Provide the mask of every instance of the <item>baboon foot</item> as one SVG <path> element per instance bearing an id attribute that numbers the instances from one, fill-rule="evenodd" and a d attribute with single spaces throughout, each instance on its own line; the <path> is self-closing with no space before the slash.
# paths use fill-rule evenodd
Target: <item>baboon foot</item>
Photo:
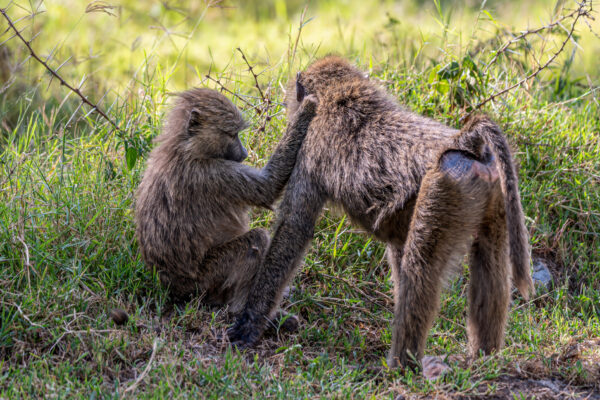
<path id="1" fill-rule="evenodd" d="M 233 326 L 228 328 L 227 332 L 230 342 L 235 346 L 239 348 L 248 348 L 253 346 L 258 342 L 264 331 L 265 327 L 265 318 L 257 313 L 251 311 L 245 310 L 237 319 Z"/>
<path id="2" fill-rule="evenodd" d="M 419 366 L 418 359 L 409 351 L 402 351 L 397 353 L 392 349 L 388 355 L 386 362 L 389 369 L 402 368 L 400 369 L 416 370 Z"/>

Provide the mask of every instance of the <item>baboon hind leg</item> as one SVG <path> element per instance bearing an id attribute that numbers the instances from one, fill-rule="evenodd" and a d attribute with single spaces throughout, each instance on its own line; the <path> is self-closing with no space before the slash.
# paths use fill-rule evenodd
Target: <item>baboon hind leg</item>
<path id="1" fill-rule="evenodd" d="M 269 232 L 264 229 L 256 228 L 220 246 L 209 250 L 205 258 L 205 268 L 215 274 L 215 286 L 207 291 L 206 302 L 216 305 L 229 305 L 229 310 L 237 314 L 245 303 L 254 280 L 262 264 L 270 242 Z"/>
<path id="2" fill-rule="evenodd" d="M 254 278 L 262 263 L 269 245 L 270 238 L 267 231 L 259 228 L 251 230 L 227 242 L 209 249 L 206 254 L 200 267 L 194 273 L 189 276 L 170 279 L 170 289 L 176 298 L 185 299 L 197 294 L 204 294 L 203 302 L 210 305 L 217 306 L 229 305 L 230 311 L 237 313 L 245 302 Z"/>
<path id="3" fill-rule="evenodd" d="M 438 166 L 428 172 L 422 182 L 411 221 L 406 241 L 403 248 L 388 245 L 388 254 L 395 285 L 395 296 L 394 319 L 392 329 L 392 345 L 388 359 L 388 366 L 393 367 L 399 364 L 403 366 L 415 366 L 414 360 L 419 362 L 423 357 L 427 334 L 434 320 L 438 308 L 443 281 L 452 267 L 457 267 L 466 251 L 472 235 L 480 224 L 491 184 L 497 177 L 487 166 L 458 151 L 448 151 L 441 158 Z"/>
<path id="4" fill-rule="evenodd" d="M 508 232 L 506 220 L 504 198 L 500 187 L 496 186 L 491 194 L 485 213 L 470 251 L 470 274 L 468 324 L 468 333 L 472 355 L 476 356 L 480 350 L 488 354 L 502 347 L 510 297 Z"/>
<path id="5" fill-rule="evenodd" d="M 315 222 L 326 199 L 316 187 L 306 180 L 306 172 L 302 167 L 297 165 L 288 184 L 288 188 L 285 193 L 280 206 L 279 219 L 276 224 L 272 242 L 265 257 L 265 261 L 255 280 L 244 309 L 233 326 L 229 328 L 228 333 L 231 342 L 239 346 L 250 346 L 257 342 L 264 331 L 266 323 L 272 317 L 281 299 L 283 290 L 292 278 L 295 271 L 302 259 L 304 250 L 313 236 Z"/>

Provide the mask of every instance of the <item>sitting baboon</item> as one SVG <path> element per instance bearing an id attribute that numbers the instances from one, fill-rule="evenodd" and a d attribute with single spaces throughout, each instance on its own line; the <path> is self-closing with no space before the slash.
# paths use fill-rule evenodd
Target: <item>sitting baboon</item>
<path id="1" fill-rule="evenodd" d="M 328 57 L 317 61 L 300 74 L 288 89 L 286 98 L 289 116 L 294 116 L 304 95 L 315 95 L 319 102 L 317 113 L 310 126 L 280 206 L 271 245 L 242 312 L 229 332 L 230 340 L 241 346 L 251 345 L 258 340 L 263 330 L 265 318 L 276 309 L 282 289 L 291 278 L 313 233 L 314 225 L 326 200 L 342 205 L 351 220 L 387 243 L 387 258 L 392 267 L 395 301 L 391 351 L 388 358 L 388 366 L 414 366 L 412 359 L 420 360 L 423 356 L 427 333 L 436 316 L 443 280 L 452 269 L 456 269 L 470 245 L 469 334 L 472 351 L 492 352 L 502 346 L 510 294 L 510 260 L 514 282 L 525 298 L 532 287 L 529 269 L 528 239 L 518 191 L 516 174 L 508 144 L 497 126 L 484 117 L 475 117 L 460 132 L 428 118 L 407 111 L 362 72 L 341 58 Z"/>
<path id="2" fill-rule="evenodd" d="M 240 111 L 225 96 L 213 90 L 196 88 L 179 94 L 176 102 L 169 114 L 163 132 L 157 139 L 158 145 L 150 154 L 147 167 L 137 193 L 135 213 L 137 238 L 143 259 L 149 268 L 156 268 L 162 284 L 168 287 L 170 294 L 177 299 L 186 299 L 195 294 L 204 294 L 203 302 L 213 305 L 229 305 L 229 311 L 237 312 L 245 302 L 252 281 L 262 263 L 270 238 L 265 229 L 249 229 L 249 206 L 270 207 L 280 194 L 288 180 L 295 163 L 297 154 L 316 109 L 314 101 L 307 98 L 298 114 L 289 122 L 287 131 L 266 166 L 259 170 L 241 163 L 248 155 L 237 134 L 247 126 Z"/>

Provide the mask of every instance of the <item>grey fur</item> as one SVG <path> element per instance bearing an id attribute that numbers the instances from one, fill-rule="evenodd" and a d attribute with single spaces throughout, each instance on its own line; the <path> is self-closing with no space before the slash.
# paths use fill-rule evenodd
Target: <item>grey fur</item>
<path id="1" fill-rule="evenodd" d="M 137 239 L 143 259 L 149 268 L 157 270 L 161 281 L 175 298 L 184 299 L 203 292 L 205 302 L 214 305 L 229 305 L 231 311 L 237 312 L 245 302 L 250 287 L 269 245 L 269 234 L 263 229 L 248 229 L 249 222 L 248 215 L 249 206 L 270 207 L 280 194 L 290 176 L 298 152 L 316 108 L 314 101 L 307 100 L 298 114 L 289 125 L 285 134 L 265 168 L 256 169 L 241 163 L 247 154 L 239 139 L 238 132 L 247 126 L 239 110 L 224 96 L 216 91 L 196 88 L 180 94 L 168 117 L 164 130 L 157 140 L 159 144 L 150 155 L 147 167 L 137 193 L 135 214 Z"/>
<path id="2" fill-rule="evenodd" d="M 296 82 L 290 82 L 286 96 L 289 117 L 296 114 L 302 94 L 295 89 L 318 98 L 319 107 L 298 156 L 298 160 L 283 198 L 272 242 L 241 315 L 229 331 L 230 339 L 240 345 L 251 345 L 259 339 L 266 319 L 276 309 L 282 288 L 290 281 L 313 234 L 314 225 L 326 200 L 341 205 L 354 222 L 387 244 L 394 283 L 395 304 L 389 365 L 412 365 L 412 359 L 420 360 L 423 356 L 427 333 L 437 313 L 442 284 L 447 272 L 457 267 L 470 246 L 472 278 L 469 293 L 469 336 L 473 351 L 491 352 L 502 346 L 509 299 L 509 258 L 512 263 L 516 285 L 526 297 L 531 287 L 527 238 L 518 192 L 516 175 L 507 143 L 497 126 L 484 117 L 476 117 L 460 132 L 431 119 L 409 112 L 359 70 L 341 58 L 328 57 L 317 61 L 300 74 Z"/>

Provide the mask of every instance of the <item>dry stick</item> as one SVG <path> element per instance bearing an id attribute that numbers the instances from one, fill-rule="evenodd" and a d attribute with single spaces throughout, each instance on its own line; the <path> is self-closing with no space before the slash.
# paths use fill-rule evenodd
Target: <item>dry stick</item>
<path id="1" fill-rule="evenodd" d="M 238 94 L 230 90 L 220 82 L 220 79 L 213 78 L 213 77 L 208 74 L 205 77 L 219 86 L 221 90 L 228 92 L 228 93 L 237 98 L 252 108 L 254 108 L 258 115 L 259 113 L 260 115 L 260 111 L 258 111 L 254 105 L 242 97 Z"/>
<path id="2" fill-rule="evenodd" d="M 508 41 L 497 50 L 495 55 L 485 68 L 484 74 L 491 67 L 498 57 L 506 51 L 508 47 L 524 38 L 529 35 L 538 33 L 544 30 L 549 30 L 556 26 L 560 24 L 567 19 L 572 17 L 581 11 L 582 7 L 580 6 L 579 8 L 547 25 L 531 30 L 527 30 L 519 35 Z"/>
<path id="3" fill-rule="evenodd" d="M 243 59 L 249 68 L 249 70 L 251 73 L 253 77 L 255 82 L 255 86 L 257 89 L 264 103 L 266 100 L 268 105 L 268 100 L 266 99 L 264 94 L 260 87 L 258 80 L 258 76 L 254 71 L 253 66 L 250 64 L 242 50 L 238 46 L 237 50 L 241 53 Z"/>
<path id="4" fill-rule="evenodd" d="M 24 240 L 21 236 L 17 236 L 17 238 L 21 243 L 24 246 L 25 264 L 27 276 L 28 287 L 31 289 L 31 288 L 30 267 L 32 266 L 30 262 L 29 252 L 29 248 Z"/>
<path id="5" fill-rule="evenodd" d="M 99 335 L 105 333 L 118 332 L 118 330 L 114 329 L 92 330 L 94 329 L 80 330 L 67 330 L 61 334 L 55 342 L 50 348 L 47 353 L 51 353 L 52 351 L 60 342 L 66 335 L 75 334 L 75 335 L 84 334 L 88 334 Z"/>
<path id="6" fill-rule="evenodd" d="M 45 327 L 39 324 L 34 322 L 26 315 L 18 304 L 11 302 L 0 300 L 0 304 L 4 304 L 8 306 L 16 308 L 19 313 L 30 325 L 31 326 L 38 327 L 43 329 L 47 329 Z"/>
<path id="7" fill-rule="evenodd" d="M 0 8 L 0 12 L 8 22 L 10 28 L 14 31 L 16 35 L 25 45 L 28 49 L 32 57 L 42 65 L 51 75 L 59 80 L 61 85 L 65 86 L 79 97 L 83 103 L 87 104 L 113 126 L 116 130 L 120 131 L 120 129 L 115 122 L 111 119 L 99 108 L 97 104 L 92 103 L 86 96 L 82 94 L 79 88 L 75 88 L 69 84 L 53 69 L 43 60 L 37 55 L 30 45 L 31 41 L 27 41 L 21 34 L 21 33 L 15 26 L 10 18 L 7 14 L 4 8 Z"/>
<path id="8" fill-rule="evenodd" d="M 582 11 L 586 1 L 583 1 L 580 6 L 577 10 L 577 14 L 566 39 L 563 42 L 559 50 L 553 54 L 553 55 L 546 63 L 531 74 L 527 76 L 515 84 L 508 87 L 492 95 L 476 105 L 474 111 L 480 108 L 487 103 L 504 94 L 514 88 L 519 86 L 538 75 L 541 71 L 548 67 L 564 49 L 567 42 L 571 39 L 576 25 L 578 20 L 582 15 L 586 15 L 587 12 Z"/>
<path id="9" fill-rule="evenodd" d="M 259 84 L 258 79 L 258 75 L 254 71 L 254 67 L 250 64 L 241 48 L 236 48 L 241 54 L 243 59 L 247 65 L 253 77 L 255 82 L 255 86 L 259 93 L 262 100 L 261 105 L 265 106 L 259 111 L 257 107 L 255 110 L 258 115 L 265 115 L 263 122 L 259 128 L 257 132 L 265 132 L 267 123 L 272 119 L 272 115 L 269 115 L 269 111 L 272 105 L 270 96 L 269 95 L 270 90 L 270 86 L 268 87 L 266 92 L 263 92 Z"/>
<path id="10" fill-rule="evenodd" d="M 158 338 L 155 338 L 153 342 L 153 346 L 151 356 L 149 361 L 141 375 L 137 378 L 133 384 L 126 389 L 125 388 L 124 393 L 135 390 L 141 381 L 143 380 L 150 370 L 152 364 L 154 359 L 157 347 L 158 342 Z"/>
<path id="11" fill-rule="evenodd" d="M 294 46 L 291 59 L 289 59 L 288 64 L 288 68 L 292 68 L 291 67 L 295 59 L 295 57 L 301 34 L 303 27 L 305 24 L 304 19 L 308 8 L 307 4 L 304 8 L 302 13 L 300 17 L 300 21 L 298 29 L 298 32 Z"/>

